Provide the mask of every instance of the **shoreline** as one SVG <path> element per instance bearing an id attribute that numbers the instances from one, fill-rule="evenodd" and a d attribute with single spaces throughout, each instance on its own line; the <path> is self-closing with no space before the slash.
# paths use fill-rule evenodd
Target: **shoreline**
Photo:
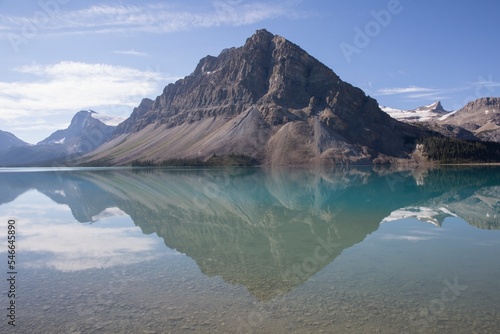
<path id="1" fill-rule="evenodd" d="M 338 165 L 332 164 L 310 165 L 301 165 L 297 164 L 293 165 L 211 165 L 191 165 L 147 166 L 89 166 L 59 166 L 55 167 L 45 166 L 27 166 L 5 167 L 0 167 L 0 172 L 18 171 L 23 170 L 27 172 L 32 171 L 60 171 L 83 170 L 114 170 L 137 169 L 207 169 L 230 168 L 352 168 L 360 167 L 365 168 L 369 167 L 384 168 L 401 168 L 406 169 L 429 168 L 471 166 L 486 167 L 490 166 L 495 167 L 500 167 L 500 162 L 498 163 L 468 163 L 446 164 L 390 164 L 386 165 L 368 164 L 352 164 Z"/>

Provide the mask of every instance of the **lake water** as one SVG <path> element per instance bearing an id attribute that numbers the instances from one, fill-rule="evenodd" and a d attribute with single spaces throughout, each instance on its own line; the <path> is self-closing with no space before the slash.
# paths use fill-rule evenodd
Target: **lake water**
<path id="1" fill-rule="evenodd" d="M 500 168 L 469 167 L 403 171 L 368 167 L 339 169 L 121 169 L 3 170 L 0 174 L 0 271 L 2 295 L 0 332 L 39 333 L 500 333 Z M 7 229 L 9 219 L 14 220 L 16 234 L 15 331 L 9 323 Z"/>

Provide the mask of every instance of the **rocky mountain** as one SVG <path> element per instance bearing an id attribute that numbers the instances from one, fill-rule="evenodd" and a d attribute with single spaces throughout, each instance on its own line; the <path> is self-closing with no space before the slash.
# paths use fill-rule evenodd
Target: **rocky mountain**
<path id="1" fill-rule="evenodd" d="M 0 151 L 3 151 L 16 146 L 24 146 L 29 145 L 29 144 L 16 137 L 15 135 L 9 132 L 3 131 L 0 130 Z"/>
<path id="2" fill-rule="evenodd" d="M 133 131 L 134 124 L 149 111 L 150 111 L 153 105 L 154 101 L 145 97 L 141 102 L 138 107 L 134 108 L 133 112 L 129 118 L 117 125 L 116 132 L 115 130 L 114 136 L 117 136 L 121 134 L 128 133 Z"/>
<path id="3" fill-rule="evenodd" d="M 68 128 L 56 131 L 48 137 L 35 145 L 28 145 L 11 147 L 0 154 L 0 166 L 48 166 L 64 164 L 89 152 L 108 140 L 114 131 L 116 127 L 107 125 L 92 116 L 96 112 L 83 110 L 75 114 Z"/>
<path id="4" fill-rule="evenodd" d="M 412 110 L 405 110 L 397 109 L 385 106 L 380 106 L 381 109 L 392 117 L 398 120 L 406 122 L 417 122 L 430 121 L 437 120 L 449 114 L 450 112 L 444 109 L 440 101 L 437 101 L 429 105 L 422 106 Z"/>
<path id="5" fill-rule="evenodd" d="M 385 106 L 380 106 L 382 110 L 394 118 L 400 121 L 412 124 L 417 124 L 443 136 L 469 140 L 481 140 L 471 131 L 457 124 L 454 124 L 443 122 L 449 117 L 456 113 L 456 111 L 449 112 L 443 108 L 440 101 L 433 102 L 434 103 L 411 110 L 405 110 L 397 109 Z"/>
<path id="6" fill-rule="evenodd" d="M 274 35 L 265 30 L 259 30 L 241 47 L 223 50 L 217 57 L 208 56 L 200 60 L 193 73 L 186 77 L 168 85 L 154 101 L 143 100 L 128 119 L 119 125 L 112 139 L 87 156 L 81 162 L 90 164 L 102 161 L 112 165 L 122 165 L 137 161 L 148 161 L 155 163 L 175 158 L 190 158 L 207 159 L 215 155 L 243 154 L 269 165 L 297 164 L 382 163 L 408 158 L 413 150 L 411 143 L 415 137 L 425 136 L 426 132 L 410 125 L 399 122 L 380 110 L 377 102 L 361 90 L 343 81 L 330 69 L 296 45 L 280 36 Z"/>
<path id="7" fill-rule="evenodd" d="M 430 105 L 411 110 L 402 110 L 389 107 L 381 106 L 381 109 L 392 117 L 401 121 L 411 123 L 418 123 L 423 126 L 432 131 L 440 133 L 445 136 L 471 140 L 482 140 L 487 141 L 500 142 L 500 98 L 490 97 L 484 97 L 471 102 L 459 110 L 451 112 L 444 110 L 439 100 Z"/>
<path id="8" fill-rule="evenodd" d="M 487 97 L 483 98 L 480 98 L 467 104 L 466 106 L 447 117 L 439 121 L 439 124 L 458 126 L 473 133 L 477 137 L 483 140 L 500 142 L 500 98 L 494 97 Z"/>
<path id="9" fill-rule="evenodd" d="M 90 151 L 105 142 L 111 136 L 115 129 L 115 127 L 107 125 L 92 116 L 97 112 L 93 111 L 81 110 L 75 114 L 68 128 L 54 132 L 53 134 L 38 143 L 39 146 L 48 145 L 60 145 L 67 152 L 71 154 L 85 153 Z"/>

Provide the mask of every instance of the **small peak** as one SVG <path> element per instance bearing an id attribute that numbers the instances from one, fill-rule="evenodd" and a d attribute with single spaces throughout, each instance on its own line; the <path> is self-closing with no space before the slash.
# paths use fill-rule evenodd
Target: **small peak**
<path id="1" fill-rule="evenodd" d="M 74 115 L 70 123 L 70 127 L 72 128 L 76 126 L 78 127 L 82 126 L 82 125 L 87 119 L 92 118 L 92 114 L 90 111 L 86 110 L 80 110 Z"/>
<path id="2" fill-rule="evenodd" d="M 270 33 L 268 30 L 264 29 L 259 29 L 255 32 L 254 36 L 268 36 L 272 38 L 274 37 L 274 34 Z"/>
<path id="3" fill-rule="evenodd" d="M 260 29 L 255 32 L 251 37 L 247 39 L 247 40 L 245 44 L 246 45 L 252 44 L 250 45 L 262 44 L 266 45 L 270 43 L 270 41 L 276 36 L 265 29 Z"/>
<path id="4" fill-rule="evenodd" d="M 155 102 L 152 99 L 148 98 L 143 98 L 140 103 L 140 105 L 151 105 Z"/>
<path id="5" fill-rule="evenodd" d="M 87 117 L 91 116 L 92 112 L 88 110 L 80 110 L 73 116 L 72 123 L 73 121 L 73 120 L 82 119 L 86 118 Z"/>
<path id="6" fill-rule="evenodd" d="M 217 59 L 218 58 L 210 55 L 208 55 L 206 56 L 200 60 L 193 74 L 196 75 L 210 71 L 212 71 Z"/>
<path id="7" fill-rule="evenodd" d="M 484 97 L 480 98 L 473 102 L 477 102 L 476 101 L 481 104 L 487 105 L 498 104 L 500 103 L 500 98 L 496 97 Z"/>
<path id="8" fill-rule="evenodd" d="M 441 103 L 441 101 L 437 100 L 439 101 L 436 101 L 433 105 L 433 109 L 439 111 L 444 111 L 444 109 Z"/>

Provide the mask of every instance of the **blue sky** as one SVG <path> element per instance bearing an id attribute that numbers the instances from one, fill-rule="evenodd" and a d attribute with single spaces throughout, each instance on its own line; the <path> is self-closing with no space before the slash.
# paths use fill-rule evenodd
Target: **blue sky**
<path id="1" fill-rule="evenodd" d="M 77 111 L 89 108 L 118 119 L 127 118 L 143 97 L 155 98 L 167 84 L 190 74 L 202 56 L 219 54 L 223 48 L 242 45 L 257 29 L 265 28 L 294 42 L 332 69 L 345 81 L 361 88 L 381 104 L 395 108 L 410 109 L 440 100 L 446 109 L 455 110 L 472 100 L 485 96 L 500 96 L 500 71 L 499 60 L 500 4 L 497 0 L 471 1 L 392 0 L 359 0 L 355 1 L 291 0 L 263 1 L 228 0 L 202 1 L 160 1 L 0 0 L 0 129 L 12 132 L 25 141 L 36 143 L 58 129 L 65 128 Z"/>

